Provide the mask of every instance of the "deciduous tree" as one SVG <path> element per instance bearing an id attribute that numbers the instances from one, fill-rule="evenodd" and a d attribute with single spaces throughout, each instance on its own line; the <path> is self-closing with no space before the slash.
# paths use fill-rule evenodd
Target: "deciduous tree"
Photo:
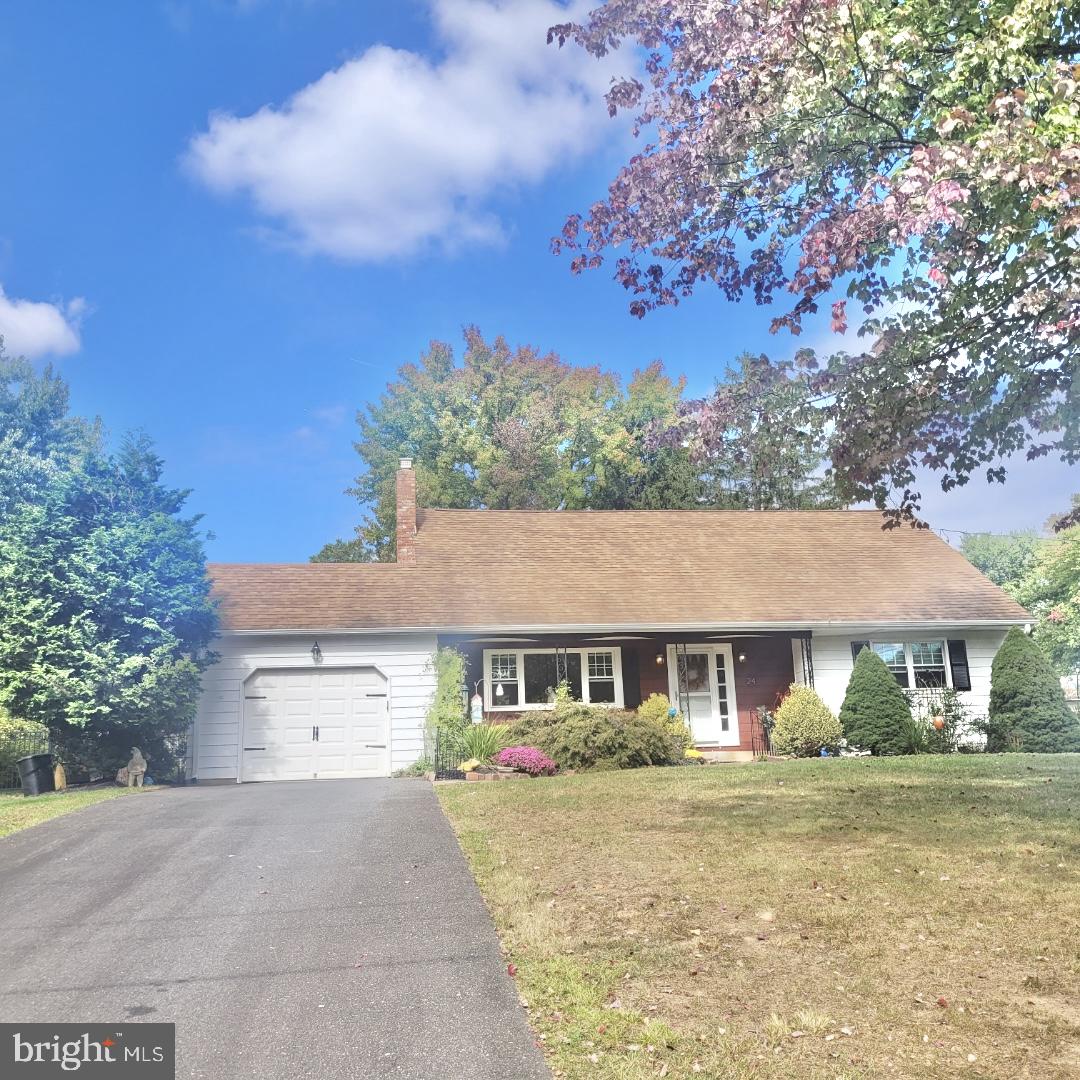
<path id="1" fill-rule="evenodd" d="M 618 508 L 697 505 L 701 488 L 686 448 L 648 446 L 648 436 L 656 424 L 671 424 L 682 385 L 671 380 L 657 363 L 636 374 L 624 390 L 617 376 L 596 366 L 580 367 L 526 347 L 512 349 L 501 337 L 489 344 L 476 329 L 469 329 L 460 364 L 449 345 L 435 341 L 417 364 L 405 364 L 379 400 L 357 416 L 361 436 L 354 445 L 365 467 L 351 492 L 365 506 L 367 516 L 355 539 L 330 543 L 315 556 L 315 561 L 393 559 L 395 523 L 394 475 L 401 455 L 411 455 L 415 461 L 419 503 L 431 507 L 519 509 Z"/>
<path id="2" fill-rule="evenodd" d="M 559 45 L 573 39 L 599 58 L 626 41 L 645 49 L 645 76 L 617 81 L 607 94 L 610 112 L 632 110 L 645 142 L 586 216 L 571 215 L 554 248 L 573 251 L 573 270 L 600 267 L 608 252 L 616 252 L 615 276 L 631 294 L 634 315 L 677 302 L 705 282 L 731 298 L 777 305 L 771 326 L 796 331 L 824 304 L 837 332 L 858 323 L 871 345 L 835 355 L 816 377 L 836 423 L 832 454 L 843 496 L 873 500 L 908 518 L 917 512 L 916 469 L 936 469 L 946 490 L 979 472 L 1002 480 L 1001 457 L 1016 452 L 1080 457 L 1080 416 L 1074 387 L 1080 342 L 1080 111 L 1080 8 L 1053 0 L 911 0 L 609 0 L 583 21 L 551 28 Z"/>

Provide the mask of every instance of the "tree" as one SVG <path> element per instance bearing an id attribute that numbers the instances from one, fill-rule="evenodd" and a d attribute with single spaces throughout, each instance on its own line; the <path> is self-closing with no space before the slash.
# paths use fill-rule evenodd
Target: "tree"
<path id="1" fill-rule="evenodd" d="M 870 751 L 875 756 L 905 754 L 908 745 L 904 732 L 912 720 L 911 710 L 903 691 L 881 657 L 865 646 L 857 656 L 838 718 L 848 742 L 859 749 Z"/>
<path id="2" fill-rule="evenodd" d="M 646 446 L 649 433 L 658 422 L 670 423 L 683 386 L 670 380 L 658 363 L 636 373 L 624 391 L 617 377 L 596 367 L 575 367 L 553 354 L 541 355 L 531 348 L 512 349 L 501 337 L 489 345 L 476 329 L 468 329 L 462 363 L 457 363 L 451 346 L 435 341 L 417 363 L 403 366 L 385 394 L 356 418 L 361 432 L 355 447 L 365 467 L 351 492 L 368 510 L 354 540 L 334 541 L 313 557 L 318 561 L 393 559 L 395 524 L 395 472 L 401 455 L 414 457 L 419 502 L 430 507 L 544 509 L 618 508 L 696 505 L 700 488 L 686 448 Z"/>
<path id="3" fill-rule="evenodd" d="M 1080 752 L 1080 722 L 1067 705 L 1060 683 L 1047 658 L 1036 643 L 1018 627 L 1012 627 L 992 662 L 988 725 L 988 749 L 996 751 L 1015 749 L 1031 752 Z"/>
<path id="4" fill-rule="evenodd" d="M 69 756 L 111 768 L 128 758 L 131 745 L 139 744 L 158 771 L 166 767 L 165 741 L 186 731 L 194 716 L 202 672 L 214 658 L 207 650 L 217 628 L 197 518 L 181 517 L 187 494 L 162 485 L 162 464 L 145 436 L 126 439 L 114 454 L 106 450 L 100 428 L 66 416 L 66 387 L 49 372 L 39 378 L 22 363 L 6 362 L 0 370 L 0 437 L 22 448 L 26 460 L 42 465 L 25 484 L 5 472 L 6 498 L 0 518 L 0 706 L 17 718 L 44 724 Z M 33 402 L 47 400 L 50 406 L 38 411 Z"/>
<path id="5" fill-rule="evenodd" d="M 548 40 L 575 41 L 600 58 L 628 39 L 646 51 L 646 77 L 618 79 L 607 94 L 609 111 L 634 110 L 637 132 L 652 135 L 586 216 L 571 215 L 553 249 L 572 251 L 574 272 L 601 266 L 608 250 L 619 249 L 614 275 L 631 294 L 634 315 L 677 302 L 703 283 L 716 284 L 728 298 L 784 303 L 771 325 L 797 333 L 822 304 L 830 306 L 834 331 L 847 330 L 851 302 L 872 347 L 834 355 L 822 371 L 811 354 L 801 356 L 836 423 L 831 456 L 843 497 L 885 505 L 893 493 L 898 517 L 917 513 L 916 468 L 936 470 L 946 490 L 984 469 L 988 480 L 1005 478 L 999 458 L 1024 449 L 1030 457 L 1056 452 L 1071 463 L 1080 457 L 1080 419 L 1073 384 L 1080 355 L 1080 247 L 1075 242 L 1080 216 L 1080 9 L 1051 0 L 915 0 L 911 2 L 770 0 L 724 3 L 695 0 L 608 0 L 581 22 L 554 26 Z"/>
<path id="6" fill-rule="evenodd" d="M 971 563 L 993 582 L 1015 596 L 1017 587 L 1022 579 L 1028 574 L 1036 562 L 1040 548 L 1044 542 L 1034 531 L 1019 531 L 1006 534 L 981 533 L 965 535 L 961 544 L 961 551 Z"/>
<path id="7" fill-rule="evenodd" d="M 1020 578 L 1008 591 L 1035 616 L 1034 637 L 1039 646 L 1046 652 L 1060 674 L 1068 674 L 1080 669 L 1080 526 L 1072 526 L 1040 544 L 1031 564 Z"/>
<path id="8" fill-rule="evenodd" d="M 683 402 L 679 408 L 679 420 L 662 437 L 672 446 L 688 445 L 692 460 L 702 471 L 703 503 L 717 508 L 762 510 L 783 509 L 834 508 L 841 504 L 825 465 L 825 415 L 810 405 L 811 392 L 806 378 L 787 362 L 773 363 L 766 357 L 744 353 L 737 358 L 737 367 L 727 366 L 724 378 L 705 399 Z"/>

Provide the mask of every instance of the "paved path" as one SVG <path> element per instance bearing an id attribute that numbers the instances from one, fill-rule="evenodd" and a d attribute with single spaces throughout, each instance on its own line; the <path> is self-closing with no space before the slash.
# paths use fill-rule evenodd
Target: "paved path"
<path id="1" fill-rule="evenodd" d="M 484 904 L 428 783 L 417 780 L 360 780 L 193 787 L 112 800 L 0 840 L 0 1021 L 167 1021 L 177 1023 L 178 1078 L 214 1080 L 393 1077 L 420 1080 L 530 1080 L 550 1077 L 528 1028 Z"/>

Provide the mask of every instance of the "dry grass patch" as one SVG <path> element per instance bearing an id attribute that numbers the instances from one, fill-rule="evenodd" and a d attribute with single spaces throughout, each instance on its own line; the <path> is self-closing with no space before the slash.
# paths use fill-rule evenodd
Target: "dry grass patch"
<path id="1" fill-rule="evenodd" d="M 1078 1075 L 1080 1036 L 1080 756 L 1007 756 L 809 761 L 745 767 L 677 768 L 575 776 L 520 784 L 440 786 L 440 795 L 495 918 L 535 1027 L 559 1076 L 604 1078 L 691 1077 L 755 1078 L 972 1076 L 1050 1080 Z"/>

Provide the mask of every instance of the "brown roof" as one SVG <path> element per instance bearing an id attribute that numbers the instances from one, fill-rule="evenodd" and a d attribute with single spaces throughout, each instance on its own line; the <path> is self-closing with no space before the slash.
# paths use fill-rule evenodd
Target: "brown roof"
<path id="1" fill-rule="evenodd" d="M 882 516 L 874 511 L 516 511 L 420 510 L 415 568 L 386 564 L 214 564 L 210 567 L 226 628 L 237 630 L 306 629 L 371 629 L 622 628 L 816 626 L 833 622 L 860 624 L 913 623 L 1025 622 L 1029 614 L 930 530 L 882 529 Z"/>

